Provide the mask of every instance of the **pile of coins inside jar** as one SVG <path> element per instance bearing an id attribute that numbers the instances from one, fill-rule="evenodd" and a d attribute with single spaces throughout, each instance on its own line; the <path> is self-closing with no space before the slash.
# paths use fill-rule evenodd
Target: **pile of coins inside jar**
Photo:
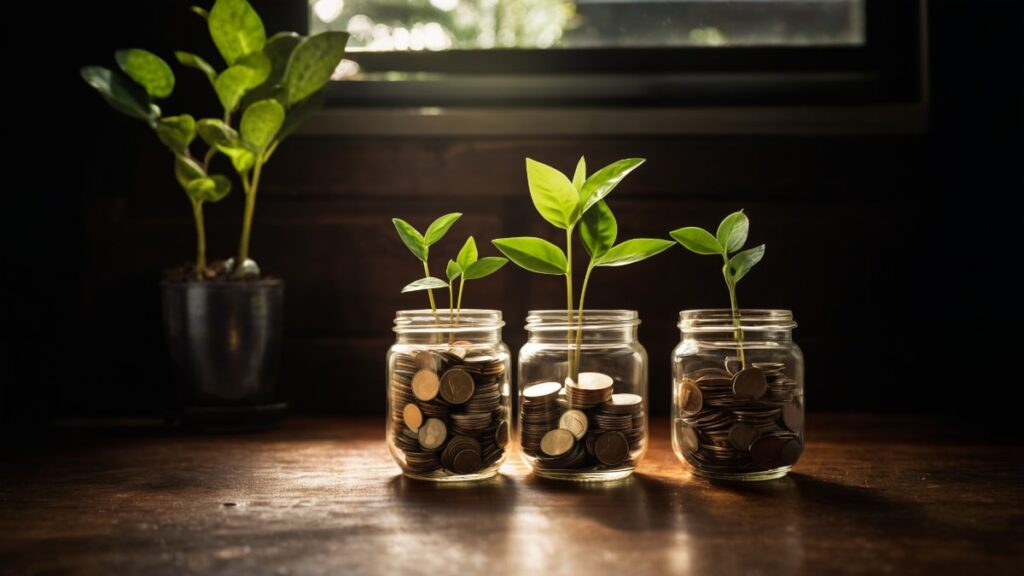
<path id="1" fill-rule="evenodd" d="M 564 385 L 557 382 L 546 382 L 530 385 L 523 390 L 521 400 L 521 448 L 525 454 L 535 458 L 534 465 L 540 470 L 600 470 L 631 466 L 631 454 L 642 448 L 645 435 L 643 400 L 639 395 L 625 393 L 615 394 L 613 377 L 600 373 L 584 372 L 579 374 L 578 381 L 567 378 Z"/>
<path id="2" fill-rule="evenodd" d="M 472 475 L 493 466 L 501 460 L 509 438 L 507 402 L 503 395 L 502 384 L 505 374 L 505 363 L 496 356 L 468 353 L 465 348 L 453 345 L 445 349 L 423 350 L 410 354 L 396 354 L 390 379 L 391 411 L 394 443 L 404 454 L 408 471 L 426 476 Z"/>
<path id="3" fill-rule="evenodd" d="M 725 361 L 710 357 L 692 357 L 684 362 L 682 376 L 675 382 L 678 408 L 675 436 L 686 459 L 699 472 L 734 474 L 754 473 L 794 465 L 803 450 L 803 433 L 804 417 L 802 392 L 797 381 L 785 374 L 785 364 L 772 362 L 753 362 L 743 370 L 736 359 L 730 358 Z"/>

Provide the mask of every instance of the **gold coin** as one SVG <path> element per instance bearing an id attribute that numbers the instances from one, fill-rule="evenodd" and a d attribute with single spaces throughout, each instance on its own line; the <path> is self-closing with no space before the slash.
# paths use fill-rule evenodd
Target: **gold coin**
<path id="1" fill-rule="evenodd" d="M 579 440 L 584 437 L 588 429 L 588 419 L 586 414 L 579 410 L 572 409 L 567 411 L 560 417 L 559 424 L 559 428 L 566 430 L 572 433 L 575 439 Z"/>
<path id="2" fill-rule="evenodd" d="M 567 453 L 573 446 L 575 441 L 575 437 L 570 431 L 562 429 L 556 429 L 547 432 L 541 440 L 540 447 L 544 454 L 554 457 Z"/>
<path id="3" fill-rule="evenodd" d="M 403 409 L 403 420 L 407 427 L 416 432 L 422 424 L 423 420 L 423 414 L 417 405 L 412 403 L 407 403 Z"/>
<path id="4" fill-rule="evenodd" d="M 460 369 L 452 369 L 445 372 L 441 378 L 440 383 L 440 394 L 443 399 L 451 404 L 463 404 L 471 398 L 474 392 L 475 388 L 474 380 L 470 374 L 464 370 Z"/>
<path id="5" fill-rule="evenodd" d="M 437 376 L 433 371 L 427 370 L 420 370 L 413 376 L 411 387 L 416 398 L 422 401 L 428 401 L 432 400 L 437 396 L 440 386 L 440 382 Z"/>

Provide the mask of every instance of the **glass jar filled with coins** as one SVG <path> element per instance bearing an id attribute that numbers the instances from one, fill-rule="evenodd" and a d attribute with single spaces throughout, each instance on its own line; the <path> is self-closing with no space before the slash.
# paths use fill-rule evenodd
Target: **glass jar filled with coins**
<path id="1" fill-rule="evenodd" d="M 387 442 L 390 452 L 406 476 L 433 481 L 461 481 L 487 478 L 495 475 L 506 457 L 510 431 L 510 355 L 508 347 L 501 341 L 502 316 L 499 310 L 464 310 L 454 317 L 446 311 L 416 310 L 398 312 L 395 322 L 396 341 L 387 354 L 388 417 L 387 422 Z"/>
<path id="2" fill-rule="evenodd" d="M 570 318 L 563 309 L 529 312 L 526 327 L 529 337 L 519 354 L 519 437 L 522 458 L 537 476 L 556 479 L 583 481 L 610 480 L 629 476 L 647 450 L 647 353 L 636 337 L 640 322 L 637 312 L 626 310 L 585 310 L 580 324 L 574 312 Z"/>
<path id="3" fill-rule="evenodd" d="M 687 310 L 680 313 L 681 342 L 673 351 L 673 447 L 676 455 L 700 476 L 725 480 L 766 480 L 784 476 L 797 461 L 804 447 L 804 363 L 801 351 L 791 336 L 796 324 L 789 310 L 739 310 L 735 319 L 730 309 L 720 310 Z"/>

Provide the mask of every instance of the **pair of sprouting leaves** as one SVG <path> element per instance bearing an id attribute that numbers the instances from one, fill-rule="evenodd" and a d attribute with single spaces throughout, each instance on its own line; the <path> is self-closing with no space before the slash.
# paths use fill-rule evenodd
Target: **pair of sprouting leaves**
<path id="1" fill-rule="evenodd" d="M 477 247 L 474 239 L 471 235 L 466 241 L 455 259 L 449 261 L 446 267 L 446 275 L 448 282 L 436 277 L 429 276 L 416 280 L 403 288 L 402 292 L 448 288 L 459 278 L 462 282 L 484 278 L 494 273 L 506 263 L 506 259 L 498 257 L 489 257 L 479 258 Z M 441 240 L 460 217 L 462 213 L 450 213 L 440 217 L 430 224 L 423 235 L 406 221 L 399 218 L 392 219 L 400 238 L 407 248 L 424 264 L 428 263 L 430 246 Z M 459 299 L 461 302 L 461 286 Z"/>
<path id="2" fill-rule="evenodd" d="M 728 285 L 732 289 L 764 256 L 765 248 L 763 244 L 756 247 L 741 251 L 747 240 L 749 229 L 749 220 L 742 210 L 728 215 L 721 222 L 715 235 L 700 227 L 684 227 L 671 232 L 670 235 L 683 246 L 692 252 L 703 255 L 721 255 L 724 261 L 723 274 Z"/>
<path id="3" fill-rule="evenodd" d="M 674 244 L 666 240 L 646 238 L 630 239 L 616 245 L 618 231 L 616 219 L 605 199 L 626 176 L 645 161 L 638 158 L 625 159 L 612 163 L 587 177 L 585 159 L 581 156 L 571 181 L 557 169 L 531 159 L 526 160 L 527 175 L 530 194 L 536 209 L 544 219 L 556 227 L 571 232 L 578 226 L 581 239 L 590 256 L 592 266 L 621 266 L 638 262 L 662 252 Z M 562 275 L 569 273 L 569 263 L 565 252 L 550 242 L 536 237 L 516 237 L 493 240 L 494 245 L 519 266 L 530 271 L 543 274 Z"/>
<path id="4" fill-rule="evenodd" d="M 186 192 L 194 201 L 218 201 L 230 192 L 230 181 L 224 176 L 207 174 L 207 161 L 200 163 L 189 153 L 189 147 L 198 134 L 211 148 L 228 156 L 240 175 L 251 170 L 257 159 L 265 162 L 281 140 L 297 126 L 311 107 L 312 97 L 324 87 L 343 56 L 348 34 L 339 32 L 327 32 L 306 38 L 290 32 L 276 34 L 268 39 L 261 18 L 246 0 L 217 0 L 210 12 L 196 6 L 192 9 L 206 20 L 211 37 L 228 67 L 221 73 L 199 56 L 186 52 L 174 53 L 181 64 L 202 71 L 210 81 L 227 115 L 242 107 L 244 111 L 238 132 L 221 120 L 207 119 L 197 121 L 189 114 L 165 117 L 154 101 L 172 95 L 176 81 L 170 66 L 157 55 L 142 49 L 121 50 L 114 55 L 123 74 L 103 67 L 89 66 L 81 70 L 82 78 L 99 92 L 115 110 L 146 122 L 156 131 L 159 139 L 175 153 L 175 175 Z"/>

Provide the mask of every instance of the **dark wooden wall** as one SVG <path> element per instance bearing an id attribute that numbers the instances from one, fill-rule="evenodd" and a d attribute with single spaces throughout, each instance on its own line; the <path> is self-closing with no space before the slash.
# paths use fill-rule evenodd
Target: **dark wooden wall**
<path id="1" fill-rule="evenodd" d="M 932 128 L 922 135 L 806 136 L 705 136 L 602 138 L 380 138 L 296 137 L 286 143 L 268 168 L 257 211 L 253 251 L 264 270 L 287 280 L 284 394 L 298 411 L 372 413 L 383 411 L 382 363 L 395 309 L 423 305 L 421 296 L 398 294 L 420 270 L 394 234 L 389 218 L 399 215 L 422 227 L 436 215 L 456 210 L 466 213 L 447 240 L 435 249 L 437 270 L 468 233 L 483 241 L 500 235 L 549 234 L 529 202 L 522 163 L 527 155 L 569 170 L 581 152 L 593 167 L 630 155 L 649 159 L 612 197 L 622 236 L 663 236 L 680 225 L 714 226 L 723 214 L 743 206 L 752 219 L 751 241 L 769 245 L 766 259 L 739 287 L 742 306 L 792 308 L 800 325 L 795 334 L 807 357 L 807 391 L 810 409 L 935 411 L 960 409 L 957 384 L 993 370 L 982 327 L 1019 299 L 1019 290 L 1000 281 L 998 265 L 1015 263 L 1021 217 L 1008 201 L 1022 191 L 1019 7 L 1012 2 L 956 2 L 932 7 Z M 57 29 L 77 49 L 56 67 L 24 69 L 37 91 L 64 91 L 65 106 L 29 101 L 25 113 L 13 118 L 11 169 L 30 176 L 28 185 L 6 186 L 17 202 L 8 214 L 8 252 L 15 254 L 6 313 L 9 341 L 1 407 L 8 423 L 26 416 L 158 413 L 168 397 L 168 364 L 162 348 L 157 284 L 162 268 L 184 262 L 194 250 L 187 201 L 172 182 L 169 156 L 140 125 L 115 116 L 75 78 L 80 63 L 110 63 L 110 49 L 132 43 L 166 49 L 203 42 L 187 15 L 156 18 L 147 11 L 133 13 L 140 27 L 127 33 L 100 11 L 78 7 Z M 587 304 L 640 310 L 642 339 L 650 354 L 651 393 L 656 412 L 669 407 L 669 352 L 678 340 L 677 310 L 727 304 L 717 262 L 676 249 L 641 265 L 598 271 Z M 514 350 L 524 341 L 523 321 L 528 308 L 560 307 L 564 292 L 559 280 L 510 268 L 469 288 L 466 306 L 503 308 L 506 318 L 505 339 Z M 207 210 L 212 255 L 233 255 L 240 224 L 241 194 Z M 181 72 L 182 82 L 195 85 L 167 109 L 180 109 L 207 96 Z M 902 380 L 900 388 L 878 384 Z"/>

